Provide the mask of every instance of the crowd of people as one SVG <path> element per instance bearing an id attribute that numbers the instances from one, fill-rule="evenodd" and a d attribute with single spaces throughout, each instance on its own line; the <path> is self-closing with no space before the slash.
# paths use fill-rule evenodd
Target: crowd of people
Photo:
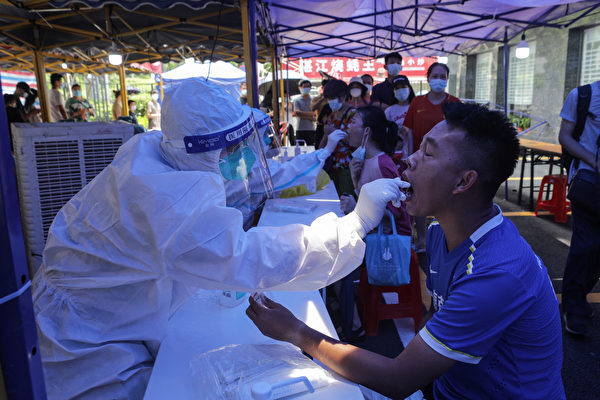
<path id="1" fill-rule="evenodd" d="M 53 73 L 50 77 L 50 89 L 48 93 L 49 122 L 69 121 L 74 122 L 83 122 L 97 120 L 97 116 L 93 106 L 89 100 L 83 97 L 82 86 L 78 83 L 72 84 L 71 89 L 72 96 L 65 101 L 66 93 L 62 92 L 66 90 L 63 74 Z M 11 129 L 10 123 L 19 122 L 35 123 L 42 122 L 38 91 L 22 81 L 17 83 L 15 92 L 11 94 L 4 94 L 5 104 L 10 133 Z M 139 133 L 147 130 L 160 129 L 161 113 L 161 107 L 157 90 L 153 89 L 150 93 L 151 100 L 147 102 L 145 115 L 148 120 L 148 128 L 142 126 L 138 120 L 137 105 L 135 100 L 128 100 L 128 109 L 124 113 L 119 89 L 114 92 L 115 99 L 112 105 L 111 116 L 113 120 L 121 120 L 135 124 L 134 132 Z"/>
<path id="2" fill-rule="evenodd" d="M 347 130 L 356 116 L 356 111 L 363 107 L 376 107 L 384 112 L 384 117 L 398 126 L 395 132 L 395 147 L 386 153 L 391 157 L 400 173 L 406 168 L 405 159 L 419 149 L 423 136 L 434 126 L 443 120 L 442 105 L 459 100 L 445 91 L 449 70 L 448 65 L 436 62 L 429 67 L 426 77 L 431 90 L 424 95 L 416 96 L 407 76 L 401 75 L 402 67 L 402 57 L 398 52 L 391 52 L 384 57 L 384 67 L 387 72 L 386 79 L 373 86 L 374 81 L 372 76 L 367 74 L 351 78 L 349 83 L 336 79 L 322 79 L 318 97 L 310 98 L 311 82 L 307 80 L 299 81 L 299 90 L 301 94 L 293 103 L 295 137 L 319 148 L 323 147 L 329 134 L 337 129 Z M 358 146 L 353 146 L 347 141 L 341 141 L 331 158 L 325 165 L 325 169 L 335 183 L 338 194 L 356 196 L 356 186 L 352 180 L 351 168 L 352 154 Z M 425 252 L 425 242 L 426 220 L 421 216 L 413 218 L 416 236 L 414 247 L 418 253 Z"/>

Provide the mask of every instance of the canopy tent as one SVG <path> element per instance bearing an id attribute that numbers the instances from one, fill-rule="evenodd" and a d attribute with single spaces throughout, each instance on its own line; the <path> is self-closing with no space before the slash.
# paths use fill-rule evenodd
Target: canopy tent
<path id="1" fill-rule="evenodd" d="M 123 55 L 125 64 L 161 61 L 182 61 L 187 58 L 243 61 L 242 15 L 238 2 L 233 0 L 214 1 L 202 0 L 144 2 L 128 0 L 95 1 L 91 0 L 45 1 L 19 1 L 20 7 L 0 3 L 0 67 L 4 70 L 33 70 L 33 51 L 38 50 L 44 55 L 46 71 L 59 72 L 85 72 L 98 73 L 116 71 L 118 67 L 108 64 L 108 54 L 116 50 Z M 270 57 L 266 40 L 259 34 L 257 55 L 265 61 Z M 67 70 L 60 67 L 64 61 L 68 64 Z"/>
<path id="2" fill-rule="evenodd" d="M 343 2 L 335 0 L 264 0 L 271 15 L 266 29 L 288 58 L 323 56 L 378 58 L 391 51 L 395 51 L 412 56 L 433 56 L 448 53 L 465 55 L 484 42 L 504 42 L 505 35 L 509 40 L 530 28 L 541 26 L 564 28 L 600 6 L 597 0 L 584 1 L 568 0 L 460 0 L 360 0 Z M 582 14 L 572 17 L 575 12 L 585 10 Z M 566 16 L 572 16 L 559 22 L 555 20 Z"/>
<path id="3" fill-rule="evenodd" d="M 240 95 L 240 84 L 246 82 L 246 73 L 242 70 L 234 66 L 230 63 L 222 61 L 218 61 L 213 63 L 209 62 L 202 63 L 192 62 L 187 62 L 177 67 L 162 74 L 163 85 L 167 88 L 173 84 L 185 79 L 193 77 L 207 78 L 209 82 L 223 87 L 237 99 Z"/>

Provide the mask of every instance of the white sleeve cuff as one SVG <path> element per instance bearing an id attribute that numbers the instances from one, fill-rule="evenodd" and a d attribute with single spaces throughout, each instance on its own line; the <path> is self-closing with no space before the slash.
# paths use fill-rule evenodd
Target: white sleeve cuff
<path id="1" fill-rule="evenodd" d="M 426 326 L 420 330 L 419 334 L 424 341 L 435 351 L 443 356 L 457 361 L 466 363 L 471 364 L 478 364 L 482 357 L 473 356 L 469 354 L 455 350 L 449 348 L 436 338 L 428 331 Z"/>
<path id="2" fill-rule="evenodd" d="M 322 162 L 324 162 L 332 153 L 328 150 L 326 148 L 322 148 L 315 151 L 315 155 L 316 154 L 318 159 Z"/>
<path id="3" fill-rule="evenodd" d="M 340 222 L 347 226 L 354 231 L 359 235 L 361 239 L 364 239 L 366 235 L 366 232 L 363 226 L 363 224 L 359 216 L 353 211 L 341 218 Z"/>

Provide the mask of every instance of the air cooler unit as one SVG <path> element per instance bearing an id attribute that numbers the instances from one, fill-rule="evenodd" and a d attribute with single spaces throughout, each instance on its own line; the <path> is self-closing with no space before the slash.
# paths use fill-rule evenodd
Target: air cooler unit
<path id="1" fill-rule="evenodd" d="M 111 162 L 120 146 L 133 136 L 133 125 L 124 123 L 82 122 L 65 122 L 63 123 L 42 123 L 36 124 L 18 123 L 12 124 L 12 130 L 19 195 L 29 266 L 31 277 L 42 262 L 42 254 L 50 227 L 57 213 L 66 203 Z"/>

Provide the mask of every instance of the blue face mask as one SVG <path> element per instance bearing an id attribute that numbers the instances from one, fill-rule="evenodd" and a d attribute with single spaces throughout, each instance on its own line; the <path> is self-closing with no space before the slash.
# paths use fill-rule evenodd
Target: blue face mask
<path id="1" fill-rule="evenodd" d="M 81 97 L 82 95 L 82 91 L 78 90 L 77 90 L 73 92 L 73 95 L 76 97 Z"/>
<path id="2" fill-rule="evenodd" d="M 431 90 L 437 93 L 443 92 L 446 87 L 447 83 L 447 81 L 443 79 L 431 79 L 429 83 Z"/>
<path id="3" fill-rule="evenodd" d="M 335 112 L 339 110 L 342 106 L 342 103 L 337 99 L 332 99 L 328 101 L 328 103 L 333 112 Z"/>
<path id="4" fill-rule="evenodd" d="M 242 180 L 246 179 L 256 160 L 254 153 L 250 147 L 244 145 L 232 153 L 227 155 L 219 162 L 219 166 L 222 176 L 227 180 Z"/>
<path id="5" fill-rule="evenodd" d="M 362 147 L 358 147 L 352 154 L 352 157 L 355 159 L 359 160 L 363 160 L 365 159 L 366 151 L 365 147 L 361 146 Z"/>
<path id="6" fill-rule="evenodd" d="M 402 70 L 402 68 L 401 64 L 397 64 L 393 63 L 395 64 L 389 64 L 387 67 L 389 76 L 395 76 L 399 74 Z"/>

